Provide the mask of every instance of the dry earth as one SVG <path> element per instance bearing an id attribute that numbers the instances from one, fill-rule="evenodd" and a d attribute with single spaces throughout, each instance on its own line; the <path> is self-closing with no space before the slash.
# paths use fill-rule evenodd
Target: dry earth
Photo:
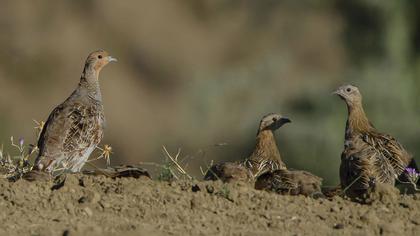
<path id="1" fill-rule="evenodd" d="M 301 196 L 283 196 L 256 190 L 244 183 L 223 184 L 219 182 L 177 181 L 172 183 L 155 181 L 144 178 L 137 179 L 131 178 L 114 179 L 95 176 L 72 175 L 67 177 L 65 184 L 60 189 L 52 190 L 53 182 L 30 182 L 23 180 L 12 183 L 0 179 L 0 220 L 2 224 L 0 235 L 225 235 L 398 235 L 420 235 L 420 195 L 399 195 L 394 188 L 386 188 L 377 193 L 375 201 L 370 205 L 363 205 L 351 202 L 338 197 L 331 200 L 323 199 L 313 199 Z"/>

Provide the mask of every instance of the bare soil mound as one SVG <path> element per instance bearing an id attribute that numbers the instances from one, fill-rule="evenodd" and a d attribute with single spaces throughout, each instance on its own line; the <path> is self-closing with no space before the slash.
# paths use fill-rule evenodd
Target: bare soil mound
<path id="1" fill-rule="evenodd" d="M 385 191 L 369 205 L 363 205 L 336 197 L 331 200 L 323 199 L 314 199 L 302 196 L 284 196 L 256 190 L 244 183 L 236 183 L 224 184 L 220 182 L 176 181 L 171 183 L 155 181 L 145 178 L 136 179 L 132 178 L 113 179 L 99 176 L 68 175 L 63 187 L 52 190 L 53 182 L 30 182 L 23 180 L 12 183 L 0 179 L 0 220 L 2 224 L 0 235 L 158 235 L 316 235 L 420 235 L 420 195 L 395 195 L 395 191 Z"/>

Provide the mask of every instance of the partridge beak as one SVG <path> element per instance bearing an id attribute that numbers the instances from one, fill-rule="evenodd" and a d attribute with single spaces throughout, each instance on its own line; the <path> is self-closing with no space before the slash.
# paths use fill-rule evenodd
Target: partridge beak
<path id="1" fill-rule="evenodd" d="M 337 90 L 333 92 L 332 91 L 331 95 L 340 95 L 340 94 L 339 90 Z"/>
<path id="2" fill-rule="evenodd" d="M 291 123 L 292 121 L 288 118 L 286 117 L 282 117 L 280 120 L 281 123 L 283 124 L 287 123 Z"/>
<path id="3" fill-rule="evenodd" d="M 108 56 L 108 61 L 110 62 L 114 62 L 112 61 L 117 62 L 117 59 L 110 56 Z"/>
<path id="4" fill-rule="evenodd" d="M 338 89 L 331 94 L 332 95 L 336 95 L 342 99 L 346 100 L 344 95 L 343 94 L 341 89 Z"/>

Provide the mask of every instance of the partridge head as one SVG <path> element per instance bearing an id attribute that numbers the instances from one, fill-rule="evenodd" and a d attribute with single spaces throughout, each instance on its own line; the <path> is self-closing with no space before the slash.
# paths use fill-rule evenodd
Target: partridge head
<path id="1" fill-rule="evenodd" d="M 83 73 L 84 77 L 93 77 L 97 79 L 99 75 L 99 73 L 102 69 L 105 66 L 109 63 L 115 61 L 116 63 L 117 59 L 110 56 L 108 52 L 104 50 L 99 50 L 92 52 L 87 58 L 85 64 Z"/>
<path id="2" fill-rule="evenodd" d="M 335 91 L 334 90 L 333 94 L 337 95 L 342 99 L 345 101 L 348 106 L 358 105 L 361 104 L 362 100 L 362 96 L 359 90 L 356 86 L 350 85 L 344 85 L 340 87 Z"/>
<path id="3" fill-rule="evenodd" d="M 271 113 L 262 118 L 260 122 L 259 131 L 260 132 L 264 130 L 270 130 L 274 131 L 281 127 L 282 126 L 287 123 L 290 123 L 291 121 L 290 119 L 279 114 Z"/>

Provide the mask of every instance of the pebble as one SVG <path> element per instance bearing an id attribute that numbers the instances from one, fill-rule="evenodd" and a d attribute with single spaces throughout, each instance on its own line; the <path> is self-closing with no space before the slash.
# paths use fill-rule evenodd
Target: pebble
<path id="1" fill-rule="evenodd" d="M 91 217 L 93 214 L 92 210 L 88 207 L 85 207 L 84 210 L 89 217 Z"/>

